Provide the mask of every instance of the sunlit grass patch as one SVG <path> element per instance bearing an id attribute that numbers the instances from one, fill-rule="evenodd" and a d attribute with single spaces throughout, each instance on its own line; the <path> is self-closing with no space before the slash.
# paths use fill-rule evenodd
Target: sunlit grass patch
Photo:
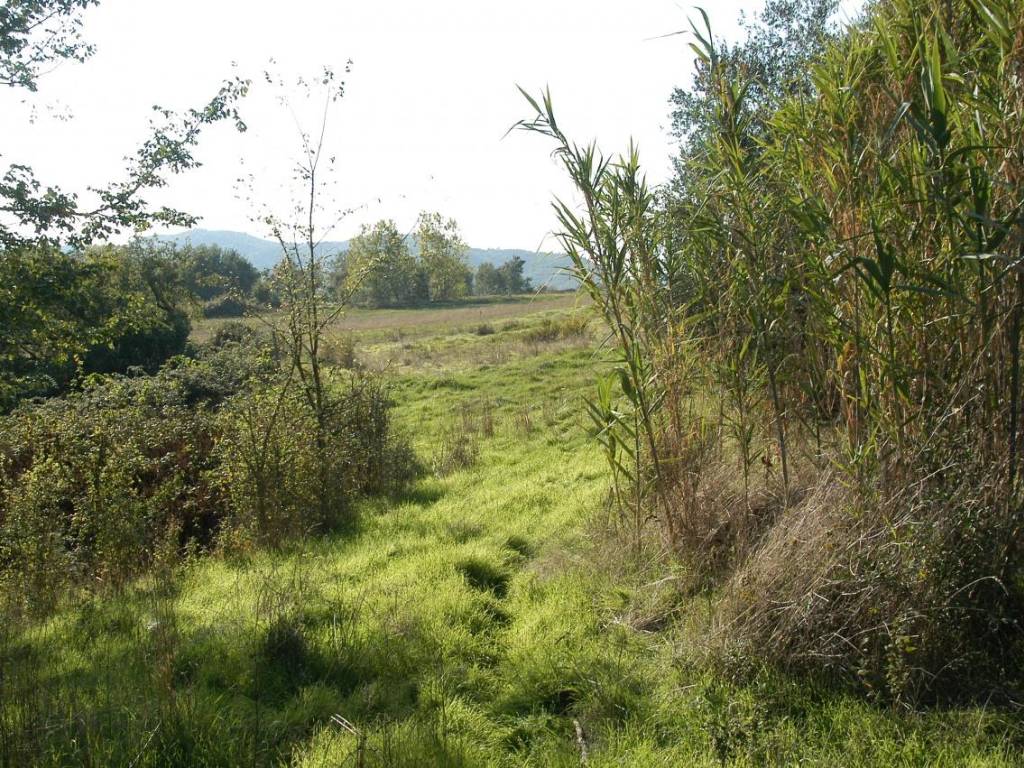
<path id="1" fill-rule="evenodd" d="M 1013 765 L 1021 732 L 1013 719 L 992 711 L 897 715 L 823 687 L 762 672 L 734 682 L 702 666 L 687 652 L 686 617 L 699 615 L 699 599 L 679 593 L 677 574 L 656 559 L 654 546 L 640 553 L 613 544 L 604 502 L 608 489 L 602 457 L 583 432 L 578 405 L 596 366 L 594 349 L 581 346 L 521 356 L 498 365 L 441 373 L 413 370 L 395 378 L 396 419 L 424 458 L 431 456 L 446 429 L 471 430 L 480 450 L 476 462 L 439 476 L 427 473 L 396 497 L 364 501 L 347 530 L 266 549 L 201 558 L 175 573 L 155 573 L 116 596 L 98 597 L 3 645 L 3 723 L 37 722 L 43 745 L 7 743 L 22 765 L 262 765 L 333 766 L 362 759 L 367 766 L 579 766 L 581 733 L 591 766 L 777 765 Z M 437 386 L 448 376 L 467 386 Z M 529 412 L 530 431 L 519 422 Z"/>

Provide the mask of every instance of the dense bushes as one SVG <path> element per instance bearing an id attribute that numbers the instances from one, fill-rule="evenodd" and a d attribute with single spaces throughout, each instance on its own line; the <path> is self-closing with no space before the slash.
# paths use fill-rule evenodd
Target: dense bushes
<path id="1" fill-rule="evenodd" d="M 0 484 L 0 568 L 10 590 L 44 606 L 58 598 L 72 583 L 119 582 L 143 570 L 165 545 L 175 549 L 189 541 L 209 543 L 219 518 L 217 492 L 204 475 L 212 465 L 211 452 L 214 436 L 205 404 L 190 407 L 187 387 L 164 376 L 151 377 L 102 379 L 73 395 L 23 407 L 5 419 L 0 430 L 0 455 L 3 459 Z"/>
<path id="2" fill-rule="evenodd" d="M 616 385 L 604 383 L 589 410 L 615 473 L 620 500 L 639 526 L 653 509 L 669 544 L 689 565 L 695 589 L 711 585 L 719 599 L 713 622 L 716 650 L 796 669 L 837 673 L 886 697 L 911 699 L 972 694 L 1006 696 L 1023 670 L 1020 447 L 1020 350 L 1024 295 L 1021 214 L 1024 12 L 1019 0 L 970 0 L 941 4 L 902 0 L 879 5 L 797 74 L 806 80 L 773 90 L 751 82 L 753 69 L 720 50 L 705 27 L 694 26 L 703 114 L 680 157 L 677 182 L 662 206 L 645 184 L 635 150 L 614 163 L 564 137 L 547 97 L 525 127 L 548 135 L 586 203 L 584 213 L 559 205 L 564 245 L 618 343 Z"/>
<path id="3" fill-rule="evenodd" d="M 241 317 L 245 314 L 247 306 L 244 300 L 235 294 L 223 294 L 203 303 L 202 308 L 202 313 L 205 318 L 236 318 Z"/>
<path id="4" fill-rule="evenodd" d="M 218 349 L 229 344 L 254 344 L 259 339 L 259 332 L 252 325 L 240 320 L 231 320 L 218 325 L 210 341 L 211 348 Z"/>
<path id="5" fill-rule="evenodd" d="M 410 447 L 395 435 L 390 418 L 391 401 L 380 381 L 360 374 L 349 377 L 339 392 L 332 392 L 328 408 L 326 439 L 321 446 L 312 437 L 317 431 L 316 420 L 299 391 L 281 384 L 245 389 L 230 400 L 220 414 L 219 483 L 227 498 L 232 536 L 272 543 L 319 529 L 338 521 L 352 499 L 360 495 L 394 492 L 410 480 L 416 466 Z"/>
<path id="6" fill-rule="evenodd" d="M 122 373 L 133 367 L 138 367 L 150 373 L 155 372 L 168 358 L 184 353 L 192 323 L 183 311 L 175 310 L 164 313 L 159 313 L 113 339 L 109 343 L 95 346 L 85 354 L 83 369 L 85 373 Z"/>
<path id="7" fill-rule="evenodd" d="M 94 246 L 76 253 L 43 248 L 0 252 L 0 325 L 6 332 L 0 335 L 0 410 L 9 410 L 23 397 L 58 394 L 73 386 L 80 376 L 95 373 L 124 373 L 137 366 L 153 374 L 167 358 L 184 353 L 191 326 L 190 317 L 198 310 L 207 318 L 240 317 L 256 305 L 280 306 L 280 299 L 270 278 L 264 278 L 238 254 L 213 247 L 175 249 L 173 245 L 150 239 L 119 245 Z"/>
<path id="8" fill-rule="evenodd" d="M 137 242 L 131 246 L 95 248 L 76 254 L 44 249 L 0 252 L 0 383 L 0 411 L 10 410 L 21 398 L 64 391 L 78 374 L 124 372 L 135 365 L 154 372 L 168 357 L 182 352 L 191 326 L 185 310 L 186 296 L 170 252 Z"/>
<path id="9" fill-rule="evenodd" d="M 227 342 L 196 360 L 174 358 L 155 376 L 95 378 L 80 393 L 22 406 L 0 424 L 0 578 L 7 593 L 24 601 L 27 608 L 46 608 L 72 587 L 116 584 L 143 572 L 158 558 L 176 559 L 191 550 L 256 541 L 273 543 L 338 521 L 355 495 L 394 489 L 408 478 L 413 466 L 409 448 L 394 435 L 389 416 L 390 403 L 383 385 L 373 379 L 351 378 L 331 389 L 330 422 L 332 439 L 324 446 L 315 445 L 310 411 L 260 347 Z"/>

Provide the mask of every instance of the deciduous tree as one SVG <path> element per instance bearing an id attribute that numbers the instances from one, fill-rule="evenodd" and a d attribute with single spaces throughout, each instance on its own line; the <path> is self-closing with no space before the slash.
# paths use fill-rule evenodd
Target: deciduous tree
<path id="1" fill-rule="evenodd" d="M 426 298 L 420 295 L 419 267 L 407 244 L 406 239 L 393 220 L 381 220 L 372 227 L 364 226 L 358 235 L 350 242 L 348 251 L 343 256 L 344 279 L 340 284 L 343 294 L 350 291 L 354 303 L 376 307 L 409 305 Z M 354 286 L 351 281 L 362 281 Z"/>
<path id="2" fill-rule="evenodd" d="M 465 295 L 471 287 L 472 274 L 466 263 L 467 246 L 460 236 L 457 222 L 453 219 L 445 219 L 441 214 L 424 212 L 420 215 L 416 237 L 420 260 L 427 277 L 429 296 L 430 301 L 448 301 Z"/>

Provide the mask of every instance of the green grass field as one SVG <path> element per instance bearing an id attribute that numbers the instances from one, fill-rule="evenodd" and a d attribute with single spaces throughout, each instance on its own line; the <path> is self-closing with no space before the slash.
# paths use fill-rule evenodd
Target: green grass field
<path id="1" fill-rule="evenodd" d="M 365 338 L 394 339 L 431 335 L 445 335 L 457 329 L 469 330 L 483 323 L 494 321 L 508 321 L 515 318 L 532 315 L 540 311 L 572 309 L 581 299 L 574 293 L 539 293 L 506 297 L 478 297 L 420 307 L 385 309 L 346 309 L 331 328 L 336 333 L 355 332 Z M 208 341 L 217 329 L 232 319 L 213 318 L 199 320 L 193 326 L 192 339 L 199 342 Z M 261 324 L 259 318 L 248 318 L 243 321 L 257 328 Z M 271 313 L 263 319 L 273 322 L 275 314 Z"/>
<path id="2" fill-rule="evenodd" d="M 400 422 L 429 471 L 400 498 L 363 503 L 351 527 L 274 552 L 198 559 L 184 570 L 153 575 L 121 595 L 101 597 L 7 641 L 18 661 L 2 681 L 4 729 L 35 719 L 47 724 L 25 745 L 1 745 L 10 765 L 26 765 L 15 746 L 43 765 L 206 766 L 618 766 L 749 765 L 1008 766 L 1021 764 L 1024 736 L 1018 719 L 986 708 L 916 713 L 879 708 L 825 685 L 752 670 L 740 683 L 700 662 L 703 599 L 681 595 L 673 565 L 623 546 L 607 503 L 608 481 L 602 456 L 584 432 L 581 401 L 603 359 L 592 334 L 550 332 L 570 313 L 571 301 L 561 298 L 422 312 L 396 324 L 404 338 L 388 338 L 389 322 L 370 313 L 351 317 L 357 357 L 390 373 Z M 494 333 L 474 333 L 478 321 L 490 324 Z"/>

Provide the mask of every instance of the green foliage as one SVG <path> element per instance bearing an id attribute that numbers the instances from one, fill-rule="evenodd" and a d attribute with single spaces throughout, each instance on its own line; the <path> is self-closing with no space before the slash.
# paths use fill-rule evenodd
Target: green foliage
<path id="1" fill-rule="evenodd" d="M 278 309 L 281 305 L 281 296 L 271 273 L 263 272 L 252 290 L 252 298 L 256 305 L 264 309 Z"/>
<path id="2" fill-rule="evenodd" d="M 364 225 L 359 235 L 351 240 L 347 251 L 338 257 L 340 262 L 334 273 L 342 295 L 351 295 L 352 302 L 357 306 L 379 307 L 408 306 L 427 299 L 425 278 L 416 259 L 410 252 L 404 235 L 399 232 L 396 224 L 390 220 L 382 220 L 371 228 Z"/>
<path id="3" fill-rule="evenodd" d="M 452 301 L 468 294 L 483 296 L 528 293 L 533 290 L 532 280 L 524 275 L 526 262 L 516 253 L 499 266 L 485 260 L 473 271 L 467 262 L 468 249 L 458 233 L 456 221 L 443 219 L 439 214 L 422 213 L 411 249 L 408 237 L 400 233 L 393 220 L 381 220 L 372 227 L 364 225 L 360 233 L 349 242 L 347 250 L 337 256 L 327 277 L 336 297 L 350 297 L 354 305 L 368 308 L 405 307 Z"/>
<path id="4" fill-rule="evenodd" d="M 243 298 L 232 294 L 224 294 L 203 303 L 202 308 L 202 315 L 206 318 L 236 318 L 244 316 L 249 306 Z"/>
<path id="5" fill-rule="evenodd" d="M 231 511 L 231 529 L 227 535 L 227 545 L 240 548 L 253 542 L 275 544 L 311 532 L 326 521 L 317 517 L 317 511 L 326 507 L 317 503 L 321 493 L 332 492 L 330 502 L 341 500 L 341 489 L 319 487 L 324 476 L 318 471 L 318 455 L 307 436 L 316 432 L 316 422 L 296 389 L 279 385 L 243 391 L 231 400 L 221 415 L 221 439 L 218 444 L 219 472 L 216 481 L 225 489 Z"/>
<path id="6" fill-rule="evenodd" d="M 0 248 L 10 253 L 34 247 L 58 247 L 66 244 L 79 249 L 124 231 L 141 232 L 155 224 L 191 226 L 197 219 L 181 210 L 166 207 L 152 210 L 139 193 L 164 186 L 167 174 L 176 174 L 200 165 L 192 153 L 204 128 L 223 120 L 231 120 L 240 132 L 246 128 L 237 110 L 237 103 L 247 93 L 249 82 L 238 77 L 225 82 L 209 103 L 180 115 L 159 106 L 153 108 L 161 122 L 153 121 L 150 135 L 131 158 L 123 180 L 89 187 L 89 200 L 38 180 L 29 165 L 11 164 L 0 178 L 0 210 L 6 222 L 0 226 Z M 81 12 L 97 0 L 16 0 L 0 8 L 0 86 L 21 87 L 36 91 L 38 76 L 65 60 L 83 61 L 95 50 L 80 39 Z"/>
<path id="7" fill-rule="evenodd" d="M 83 373 L 122 373 L 135 366 L 152 373 L 168 358 L 183 352 L 191 327 L 185 304 L 190 300 L 183 277 L 179 257 L 173 250 L 136 241 L 125 248 L 105 247 L 95 250 L 96 258 L 115 265 L 115 272 L 107 277 L 105 288 L 120 308 L 109 311 L 111 316 L 125 327 L 124 332 L 88 349 L 83 358 Z"/>
<path id="8" fill-rule="evenodd" d="M 407 443 L 396 435 L 389 413 L 392 403 L 385 388 L 376 378 L 354 374 L 328 401 L 324 440 L 319 442 L 308 439 L 320 428 L 298 389 L 282 384 L 274 387 L 245 390 L 230 400 L 220 415 L 219 479 L 229 499 L 230 541 L 236 545 L 249 540 L 276 544 L 341 523 L 353 499 L 369 494 L 395 493 L 406 485 L 419 470 Z"/>
<path id="9" fill-rule="evenodd" d="M 525 263 L 519 256 L 515 256 L 497 268 L 491 262 L 483 262 L 478 266 L 474 279 L 474 290 L 477 295 L 494 295 L 526 293 L 532 291 L 532 284 L 530 279 L 524 277 L 523 270 Z"/>
<path id="10" fill-rule="evenodd" d="M 216 349 L 232 344 L 244 344 L 253 343 L 259 338 L 259 331 L 243 321 L 237 320 L 232 320 L 219 325 L 210 340 L 210 346 Z"/>
<path id="11" fill-rule="evenodd" d="M 670 283 L 670 260 L 666 258 L 664 229 L 657 224 L 658 209 L 641 171 L 635 146 L 615 163 L 603 157 L 594 143 L 582 148 L 571 141 L 558 126 L 549 92 L 539 101 L 522 92 L 535 113 L 533 120 L 519 122 L 516 127 L 554 139 L 556 156 L 587 204 L 581 213 L 560 199 L 552 205 L 562 229 L 559 238 L 572 263 L 572 274 L 592 300 L 617 341 L 615 370 L 625 401 L 613 411 L 593 405 L 589 408 L 597 435 L 615 444 L 608 454 L 614 473 L 625 471 L 628 461 L 634 466 L 627 472 L 635 490 L 634 515 L 639 521 L 641 503 L 654 497 L 671 543 L 676 544 L 678 531 L 667 502 L 657 418 L 669 379 L 658 376 L 654 366 L 658 346 L 672 319 L 669 296 L 659 288 Z"/>
<path id="12" fill-rule="evenodd" d="M 189 393 L 180 377 L 165 376 L 102 380 L 73 395 L 22 408 L 4 420 L 0 442 L 3 458 L 0 509 L 4 594 L 20 596 L 32 609 L 49 607 L 69 588 L 94 577 L 116 585 L 148 567 L 164 545 L 175 549 L 191 540 L 209 544 L 219 516 L 203 472 L 210 468 L 213 430 L 202 409 L 189 406 Z"/>
<path id="13" fill-rule="evenodd" d="M 80 34 L 82 11 L 98 4 L 98 0 L 15 0 L 5 4 L 0 14 L 0 86 L 19 87 L 36 92 L 38 77 L 53 66 L 67 60 L 83 61 L 94 53 L 94 47 L 82 41 Z"/>
<path id="14" fill-rule="evenodd" d="M 718 127 L 716 106 L 721 96 L 719 74 L 723 70 L 729 79 L 742 78 L 747 87 L 742 105 L 752 134 L 763 134 L 772 130 L 767 124 L 773 111 L 783 102 L 798 93 L 806 96 L 812 94 L 811 65 L 838 36 L 833 20 L 839 5 L 836 0 L 768 0 L 761 11 L 752 18 L 741 17 L 741 26 L 746 33 L 745 39 L 731 46 L 720 40 L 713 40 L 716 55 L 715 66 L 699 54 L 695 60 L 693 82 L 685 88 L 676 88 L 672 94 L 672 132 L 681 141 L 683 150 L 676 163 L 684 163 L 686 157 L 701 153 L 714 140 Z M 681 194 L 688 180 L 678 164 L 677 173 L 672 182 L 675 194 Z"/>
<path id="15" fill-rule="evenodd" d="M 282 381 L 267 351 L 246 341 L 226 343 L 197 360 L 174 358 L 156 376 L 94 378 L 82 392 L 19 408 L 0 425 L 0 594 L 26 601 L 28 608 L 49 608 L 71 588 L 83 586 L 93 579 L 112 586 L 145 572 L 161 556 L 173 564 L 182 553 L 220 543 L 236 547 L 253 540 L 277 543 L 339 521 L 357 495 L 397 491 L 417 471 L 408 447 L 393 431 L 389 413 L 391 402 L 379 381 L 354 377 L 329 400 L 329 441 L 321 446 L 308 439 L 317 422 L 300 392 Z"/>
<path id="16" fill-rule="evenodd" d="M 420 216 L 416 233 L 416 242 L 420 261 L 427 280 L 427 290 L 430 301 L 450 301 L 469 293 L 472 286 L 472 274 L 466 263 L 467 247 L 460 236 L 457 223 L 452 219 L 445 219 L 438 213 L 423 212 Z"/>
<path id="17" fill-rule="evenodd" d="M 507 293 L 504 279 L 495 266 L 489 262 L 483 262 L 477 268 L 474 279 L 474 290 L 477 295 L 496 295 Z"/>
<path id="18" fill-rule="evenodd" d="M 836 37 L 827 28 L 831 3 L 773 3 L 747 43 L 730 50 L 715 42 L 705 16 L 691 28 L 699 70 L 696 88 L 681 101 L 680 133 L 686 136 L 675 185 L 660 206 L 644 183 L 635 149 L 614 160 L 569 141 L 556 122 L 550 98 L 528 99 L 535 116 L 519 126 L 549 136 L 582 201 L 582 209 L 556 202 L 564 247 L 613 335 L 617 388 L 604 387 L 589 409 L 614 471 L 629 481 L 619 503 L 641 521 L 649 508 L 659 516 L 668 545 L 684 557 L 700 585 L 721 584 L 719 644 L 792 669 L 838 672 L 881 698 L 912 699 L 997 693 L 1021 657 L 1020 480 L 1020 339 L 1023 291 L 1020 279 L 1021 169 L 1021 4 L 1016 0 L 940 4 L 903 0 L 870 7 L 867 18 Z M 803 62 L 799 69 L 777 68 L 777 61 Z"/>
<path id="19" fill-rule="evenodd" d="M 12 164 L 0 178 L 0 302 L 0 319 L 5 330 L 0 339 L 0 412 L 7 411 L 24 396 L 62 391 L 76 374 L 125 370 L 136 365 L 152 371 L 170 355 L 182 351 L 190 326 L 184 310 L 180 264 L 160 253 L 159 246 L 135 243 L 124 249 L 85 250 L 87 246 L 125 230 L 141 232 L 155 223 L 184 224 L 195 218 L 171 208 L 151 209 L 140 193 L 166 185 L 166 174 L 179 173 L 199 165 L 192 153 L 203 128 L 227 118 L 240 130 L 246 129 L 237 112 L 237 102 L 247 92 L 248 82 L 238 79 L 226 83 L 209 103 L 180 116 L 155 106 L 161 120 L 130 161 L 123 181 L 89 188 L 90 201 L 39 181 L 28 165 Z M 0 9 L 0 85 L 36 90 L 38 77 L 60 61 L 86 59 L 94 50 L 80 38 L 81 12 L 96 2 L 92 0 L 18 0 Z"/>
<path id="20" fill-rule="evenodd" d="M 48 250 L 0 252 L 0 317 L 6 330 L 0 339 L 0 409 L 7 410 L 26 395 L 54 393 L 65 389 L 75 375 L 97 372 L 124 372 L 133 366 L 153 371 L 167 358 L 183 351 L 191 326 L 185 310 L 187 299 L 175 255 L 171 250 L 137 242 L 125 247 L 96 248 L 77 255 Z"/>
<path id="21" fill-rule="evenodd" d="M 186 245 L 178 250 L 184 281 L 189 291 L 202 301 L 206 302 L 226 294 L 232 294 L 244 296 L 252 293 L 259 279 L 259 273 L 250 263 L 236 252 L 213 245 L 190 246 Z"/>
<path id="22" fill-rule="evenodd" d="M 81 248 L 126 231 L 136 233 L 145 231 L 153 226 L 192 226 L 198 219 L 183 211 L 166 207 L 154 210 L 138 194 L 143 190 L 166 186 L 168 174 L 181 173 L 199 166 L 193 152 L 203 128 L 223 120 L 232 120 L 239 131 L 246 130 L 235 105 L 248 91 L 249 81 L 236 79 L 226 82 L 206 105 L 189 110 L 182 116 L 163 108 L 156 108 L 162 122 L 151 125 L 152 134 L 137 150 L 130 160 L 123 180 L 91 188 L 97 198 L 93 206 L 87 205 L 75 194 L 41 182 L 28 165 L 12 164 L 0 177 L 0 211 L 15 223 L 0 226 L 0 246 L 9 251 L 30 247 L 66 245 Z"/>

